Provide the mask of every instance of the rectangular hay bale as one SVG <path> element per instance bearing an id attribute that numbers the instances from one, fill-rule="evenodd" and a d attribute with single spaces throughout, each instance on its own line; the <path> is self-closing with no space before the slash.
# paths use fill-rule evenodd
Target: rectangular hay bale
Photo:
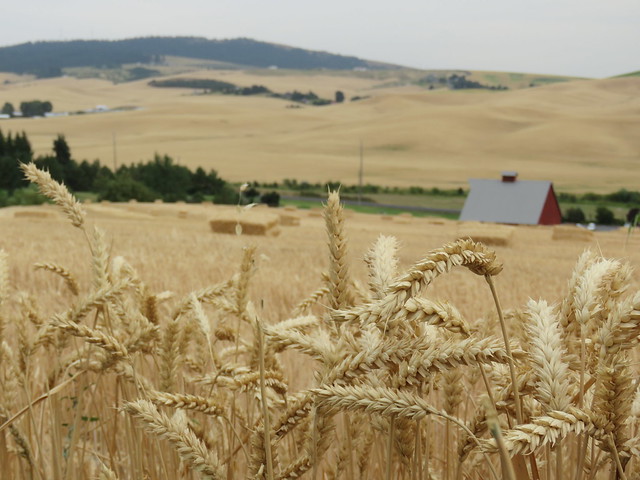
<path id="1" fill-rule="evenodd" d="M 563 240 L 586 241 L 591 241 L 593 238 L 593 232 L 586 229 L 574 226 L 564 225 L 558 225 L 553 227 L 552 240 Z"/>
<path id="2" fill-rule="evenodd" d="M 515 227 L 492 225 L 481 226 L 476 226 L 458 229 L 458 238 L 470 238 L 475 241 L 490 246 L 509 246 L 511 243 L 515 228 Z"/>
<path id="3" fill-rule="evenodd" d="M 29 218 L 33 219 L 54 218 L 57 216 L 55 212 L 47 211 L 26 210 L 14 211 L 14 218 Z"/>
<path id="4" fill-rule="evenodd" d="M 280 214 L 279 217 L 279 221 L 280 225 L 285 226 L 299 226 L 300 224 L 300 218 L 296 215 L 284 214 Z"/>
<path id="5" fill-rule="evenodd" d="M 238 230 L 244 235 L 275 236 L 279 235 L 280 231 L 278 227 L 279 219 L 277 215 L 264 212 L 243 211 L 241 212 L 220 212 L 215 217 L 210 220 L 210 226 L 213 232 L 217 233 L 236 234 Z"/>
<path id="6" fill-rule="evenodd" d="M 413 220 L 413 216 L 409 213 L 405 212 L 406 213 L 401 213 L 396 216 L 395 221 L 398 223 L 406 224 L 411 223 L 412 218 Z"/>

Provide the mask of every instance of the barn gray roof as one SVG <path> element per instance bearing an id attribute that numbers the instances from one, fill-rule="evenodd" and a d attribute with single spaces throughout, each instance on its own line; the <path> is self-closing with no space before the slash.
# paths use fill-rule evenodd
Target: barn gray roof
<path id="1" fill-rule="evenodd" d="M 512 182 L 504 182 L 500 180 L 486 179 L 469 179 L 470 191 L 460 216 L 460 220 L 470 221 L 471 220 L 489 222 L 517 224 L 538 224 L 551 185 L 550 181 L 519 180 Z"/>

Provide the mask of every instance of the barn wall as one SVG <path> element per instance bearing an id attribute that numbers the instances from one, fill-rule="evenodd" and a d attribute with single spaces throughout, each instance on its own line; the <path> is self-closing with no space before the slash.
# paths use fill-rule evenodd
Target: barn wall
<path id="1" fill-rule="evenodd" d="M 554 191 L 553 186 L 550 186 L 547 195 L 538 223 L 544 225 L 553 225 L 562 223 L 562 216 L 560 208 Z"/>

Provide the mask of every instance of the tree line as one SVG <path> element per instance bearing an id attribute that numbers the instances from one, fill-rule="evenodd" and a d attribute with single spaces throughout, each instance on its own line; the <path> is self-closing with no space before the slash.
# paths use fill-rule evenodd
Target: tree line
<path id="1" fill-rule="evenodd" d="M 281 68 L 306 69 L 324 68 L 328 69 L 381 68 L 357 57 L 339 55 L 283 46 L 244 38 L 217 40 L 195 37 L 147 37 L 121 40 L 83 40 L 32 42 L 0 48 L 0 63 L 4 70 L 21 74 L 33 74 L 39 77 L 53 77 L 62 75 L 63 69 L 75 67 L 117 68 L 127 64 L 158 64 L 163 62 L 166 56 L 197 58 L 264 68 L 274 66 Z"/>
<path id="2" fill-rule="evenodd" d="M 169 79 L 153 80 L 148 83 L 151 86 L 161 88 L 188 88 L 202 90 L 207 93 L 217 93 L 225 95 L 238 95 L 242 96 L 257 95 L 265 95 L 274 98 L 283 99 L 295 102 L 318 106 L 331 104 L 332 100 L 319 97 L 316 93 L 310 91 L 306 93 L 295 90 L 293 92 L 279 93 L 273 92 L 268 88 L 262 85 L 254 85 L 247 87 L 238 86 L 232 83 L 211 79 L 175 78 Z M 341 103 L 344 101 L 344 93 L 341 91 L 335 91 L 335 103 Z"/>
<path id="3" fill-rule="evenodd" d="M 42 116 L 53 111 L 53 104 L 49 101 L 31 100 L 33 101 L 24 101 L 20 103 L 19 108 L 20 115 L 23 117 L 31 117 Z M 0 112 L 5 115 L 12 117 L 16 116 L 17 112 L 14 106 L 11 102 L 5 102 Z"/>
<path id="4" fill-rule="evenodd" d="M 192 172 L 188 167 L 177 164 L 170 156 L 156 154 L 152 160 L 129 165 L 122 165 L 115 171 L 101 164 L 99 160 L 79 162 L 72 158 L 71 150 L 64 136 L 59 134 L 53 142 L 51 154 L 35 157 L 30 142 L 25 133 L 5 134 L 0 129 L 0 206 L 15 204 L 38 203 L 37 196 L 25 180 L 19 167 L 20 163 L 27 163 L 32 161 L 40 168 L 46 169 L 56 181 L 63 182 L 72 192 L 95 192 L 98 200 L 123 201 L 134 199 L 140 201 L 152 201 L 158 199 L 169 202 L 181 201 L 200 202 L 206 199 L 210 199 L 217 203 L 233 204 L 238 202 L 238 194 L 233 186 L 218 176 L 217 172 L 212 169 L 207 172 L 201 167 Z"/>

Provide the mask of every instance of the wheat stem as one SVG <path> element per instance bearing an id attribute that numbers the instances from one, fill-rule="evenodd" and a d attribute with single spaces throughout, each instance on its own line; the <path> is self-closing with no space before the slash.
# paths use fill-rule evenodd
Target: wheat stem
<path id="1" fill-rule="evenodd" d="M 507 361 L 511 377 L 516 413 L 516 417 L 518 424 L 523 423 L 522 406 L 521 406 L 519 390 L 517 384 L 515 366 L 511 350 L 509 337 L 504 319 L 503 313 L 492 277 L 493 276 L 486 274 L 485 278 L 490 287 L 498 315 L 501 329 L 504 340 L 506 353 L 507 353 Z"/>

